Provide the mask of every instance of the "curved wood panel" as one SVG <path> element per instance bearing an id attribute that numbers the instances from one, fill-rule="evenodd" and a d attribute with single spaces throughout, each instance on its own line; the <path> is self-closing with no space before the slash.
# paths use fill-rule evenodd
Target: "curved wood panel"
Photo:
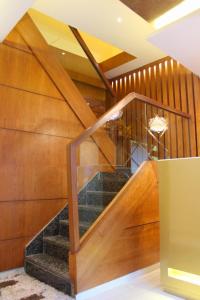
<path id="1" fill-rule="evenodd" d="M 154 162 L 145 162 L 140 168 L 135 175 L 133 175 L 127 183 L 88 231 L 82 238 L 79 252 L 70 256 L 70 265 L 71 275 L 75 282 L 76 292 L 80 292 L 106 282 L 154 263 L 159 260 L 159 218 L 158 193 L 156 167 Z"/>

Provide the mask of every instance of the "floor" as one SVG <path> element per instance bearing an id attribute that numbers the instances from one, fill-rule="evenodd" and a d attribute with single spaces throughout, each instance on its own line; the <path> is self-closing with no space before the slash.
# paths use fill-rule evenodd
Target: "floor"
<path id="1" fill-rule="evenodd" d="M 160 286 L 159 275 L 159 270 L 158 268 L 154 270 L 144 275 L 144 274 L 131 279 L 111 288 L 107 286 L 106 290 L 102 291 L 98 291 L 95 295 L 90 293 L 88 296 L 84 295 L 84 300 L 173 300 L 184 299 L 182 298 L 176 297 L 166 293 L 162 290 Z M 23 269 L 19 269 L 11 272 L 0 273 L 0 300 L 38 300 L 42 299 L 55 300 L 71 300 L 71 298 L 44 284 L 30 277 L 24 273 Z M 83 295 L 80 295 L 79 299 L 83 299 Z"/>

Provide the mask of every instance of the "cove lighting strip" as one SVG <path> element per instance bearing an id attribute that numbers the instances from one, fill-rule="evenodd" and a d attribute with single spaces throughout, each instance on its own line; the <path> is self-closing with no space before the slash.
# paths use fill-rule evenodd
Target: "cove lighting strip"
<path id="1" fill-rule="evenodd" d="M 200 0 L 186 0 L 184 1 L 183 1 L 179 4 L 162 15 L 153 21 L 153 23 L 152 23 L 155 29 L 159 29 L 171 23 L 176 21 L 189 14 L 199 9 L 200 9 Z"/>
<path id="2" fill-rule="evenodd" d="M 200 275 L 198 275 L 186 272 L 171 268 L 168 268 L 168 276 L 175 279 L 190 283 L 196 285 L 200 286 Z"/>

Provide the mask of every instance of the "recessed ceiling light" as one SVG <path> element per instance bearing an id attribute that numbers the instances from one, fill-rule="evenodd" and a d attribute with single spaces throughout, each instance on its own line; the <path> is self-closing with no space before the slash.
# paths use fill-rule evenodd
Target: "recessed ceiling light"
<path id="1" fill-rule="evenodd" d="M 194 0 L 186 0 L 184 1 L 183 1 L 179 4 L 162 15 L 153 21 L 153 26 L 157 29 L 159 29 L 165 26 L 182 18 L 200 8 L 200 1 Z"/>
<path id="2" fill-rule="evenodd" d="M 60 54 L 64 55 L 67 53 L 63 52 Z"/>
<path id="3" fill-rule="evenodd" d="M 122 23 L 122 18 L 120 17 L 118 17 L 117 20 L 118 23 Z"/>

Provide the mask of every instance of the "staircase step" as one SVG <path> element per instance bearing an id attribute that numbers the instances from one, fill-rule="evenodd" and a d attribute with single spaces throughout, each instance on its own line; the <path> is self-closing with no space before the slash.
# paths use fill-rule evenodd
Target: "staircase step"
<path id="1" fill-rule="evenodd" d="M 116 171 L 112 173 L 113 172 L 102 172 L 101 175 L 102 180 L 112 180 L 113 182 L 115 181 L 126 180 L 126 181 L 130 178 L 132 174 L 131 175 L 131 170 L 130 172 L 128 171 L 124 171 L 126 172 L 117 170 Z"/>
<path id="2" fill-rule="evenodd" d="M 80 223 L 89 223 L 90 225 L 96 220 L 103 210 L 103 207 L 101 207 L 90 205 L 79 205 L 79 217 Z"/>
<path id="3" fill-rule="evenodd" d="M 43 244 L 44 252 L 49 255 L 54 256 L 63 260 L 68 261 L 68 253 L 70 246 L 69 240 L 65 237 L 61 235 L 57 235 L 53 236 L 43 237 Z"/>
<path id="4" fill-rule="evenodd" d="M 59 231 L 60 235 L 61 235 L 65 236 L 69 238 L 69 221 L 67 220 L 60 220 L 60 233 Z M 85 222 L 81 222 L 83 223 L 79 223 L 79 228 L 80 236 L 84 236 L 82 235 L 87 231 L 90 226 L 90 224 Z"/>
<path id="5" fill-rule="evenodd" d="M 28 274 L 49 285 L 65 293 L 65 294 L 72 295 L 73 293 L 70 281 L 67 263 L 64 261 L 46 254 L 35 254 L 37 255 L 27 256 L 25 259 L 25 269 Z"/>
<path id="6" fill-rule="evenodd" d="M 127 179 L 125 178 L 118 178 L 116 181 L 116 177 L 114 174 L 114 178 L 111 174 L 110 178 L 106 177 L 104 179 L 102 175 L 99 180 L 95 180 L 95 182 L 89 182 L 87 186 L 87 191 L 103 191 L 114 192 L 118 192 L 124 185 L 127 181 Z"/>
<path id="7" fill-rule="evenodd" d="M 103 208 L 107 206 L 116 195 L 117 193 L 118 192 L 101 191 L 87 191 L 87 205 L 91 205 L 96 206 L 103 207 Z"/>

